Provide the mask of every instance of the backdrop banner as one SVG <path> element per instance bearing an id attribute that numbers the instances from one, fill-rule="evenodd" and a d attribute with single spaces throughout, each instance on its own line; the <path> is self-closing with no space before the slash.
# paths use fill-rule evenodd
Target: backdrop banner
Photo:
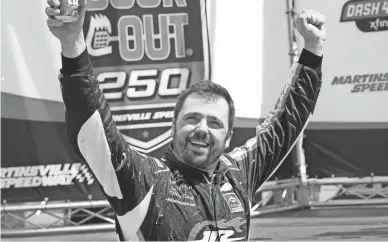
<path id="1" fill-rule="evenodd" d="M 101 88 L 111 106 L 113 117 L 127 142 L 136 150 L 154 156 L 162 156 L 166 146 L 171 140 L 170 136 L 173 111 L 177 97 L 182 90 L 201 80 L 206 79 L 222 84 L 229 90 L 235 102 L 237 118 L 230 149 L 243 144 L 255 134 L 255 128 L 274 106 L 287 80 L 289 67 L 286 1 L 282 5 L 271 1 L 246 0 L 242 5 L 239 0 L 219 1 L 191 0 L 161 1 L 96 0 L 88 2 L 84 31 L 90 57 Z M 44 10 L 47 6 L 47 1 L 20 0 L 16 1 L 4 1 L 2 7 L 11 11 L 3 11 L 2 20 L 2 54 L 7 61 L 2 62 L 3 74 L 1 96 L 2 107 L 1 114 L 2 123 L 1 162 L 1 190 L 3 199 L 12 202 L 40 201 L 46 198 L 53 200 L 82 200 L 103 198 L 97 182 L 69 146 L 65 136 L 64 110 L 58 77 L 61 66 L 60 45 L 47 28 Z M 291 154 L 272 178 L 288 178 L 296 173 Z M 278 28 L 272 28 L 274 22 Z"/>
<path id="2" fill-rule="evenodd" d="M 311 122 L 315 123 L 314 128 L 323 128 L 327 129 L 348 127 L 365 129 L 366 128 L 388 128 L 388 112 L 384 111 L 388 100 L 388 50 L 387 46 L 388 40 L 388 0 L 330 0 L 326 1 L 314 0 L 296 0 L 298 12 L 302 9 L 313 9 L 323 13 L 326 17 L 326 26 L 327 38 L 324 51 L 323 70 L 323 83 L 321 92 L 314 115 Z M 304 47 L 303 39 L 298 33 L 299 47 Z"/>
<path id="3" fill-rule="evenodd" d="M 388 0 L 330 0 L 326 1 L 314 0 L 296 0 L 298 12 L 302 9 L 313 9 L 323 13 L 326 17 L 326 25 L 327 37 L 323 61 L 323 83 L 321 92 L 314 115 L 306 132 L 305 147 L 308 173 L 311 177 L 317 175 L 321 177 L 340 176 L 358 177 L 367 176 L 373 173 L 377 175 L 388 175 L 388 150 L 384 147 L 388 147 L 388 114 L 386 106 L 388 102 Z M 299 34 L 299 47 L 303 47 L 303 41 Z"/>
<path id="4" fill-rule="evenodd" d="M 150 153 L 163 147 L 171 141 L 171 127 L 175 103 L 178 95 L 189 86 L 203 79 L 209 79 L 209 70 L 208 41 L 204 1 L 197 0 L 191 1 L 136 1 L 120 0 L 116 1 L 101 0 L 97 1 L 89 1 L 84 27 L 87 46 L 95 72 L 101 88 L 111 107 L 113 118 L 126 141 L 135 149 L 144 153 Z"/>
<path id="5" fill-rule="evenodd" d="M 118 1 L 100 0 L 88 2 L 84 28 L 87 45 L 98 81 L 112 109 L 113 117 L 127 142 L 136 150 L 152 155 L 159 156 L 163 154 L 166 146 L 171 140 L 170 136 L 173 111 L 177 97 L 183 89 L 203 79 L 209 79 L 210 68 L 209 63 L 205 2 L 201 0 L 179 1 Z M 42 201 L 46 198 L 50 200 L 73 200 L 104 199 L 97 182 L 87 168 L 74 153 L 67 141 L 65 134 L 64 110 L 58 77 L 61 66 L 59 42 L 51 35 L 45 24 L 46 18 L 44 11 L 47 5 L 46 1 L 25 1 L 5 1 L 3 7 L 12 11 L 4 12 L 2 20 L 4 31 L 3 53 L 6 61 L 2 63 L 4 76 L 1 95 L 2 102 L 1 183 L 2 199 L 11 202 Z M 12 9 L 18 9 L 17 15 Z"/>

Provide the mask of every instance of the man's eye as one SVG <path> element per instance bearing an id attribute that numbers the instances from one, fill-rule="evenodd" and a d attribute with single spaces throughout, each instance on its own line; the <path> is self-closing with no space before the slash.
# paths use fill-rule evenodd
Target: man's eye
<path id="1" fill-rule="evenodd" d="M 215 121 L 211 121 L 210 123 L 210 127 L 215 128 L 221 128 L 222 126 L 219 122 Z"/>
<path id="2" fill-rule="evenodd" d="M 186 120 L 190 122 L 194 122 L 197 121 L 197 118 L 192 116 L 193 117 L 187 117 Z"/>

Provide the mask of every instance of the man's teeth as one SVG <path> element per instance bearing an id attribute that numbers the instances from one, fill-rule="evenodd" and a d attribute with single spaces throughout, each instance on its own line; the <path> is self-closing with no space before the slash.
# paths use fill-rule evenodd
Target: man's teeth
<path id="1" fill-rule="evenodd" d="M 193 144 L 198 145 L 205 147 L 209 146 L 207 145 L 209 144 L 197 141 L 189 141 Z"/>

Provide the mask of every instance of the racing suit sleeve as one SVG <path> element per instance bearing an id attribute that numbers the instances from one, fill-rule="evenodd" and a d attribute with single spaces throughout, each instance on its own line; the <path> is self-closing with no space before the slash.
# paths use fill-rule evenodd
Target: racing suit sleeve
<path id="1" fill-rule="evenodd" d="M 87 50 L 79 56 L 71 59 L 62 56 L 62 67 L 60 77 L 61 89 L 66 111 L 65 115 L 67 139 L 79 157 L 87 164 L 97 180 L 102 191 L 116 213 L 116 217 L 121 227 L 126 226 L 122 231 L 125 240 L 137 240 L 136 234 L 144 219 L 148 209 L 151 198 L 155 177 L 153 173 L 165 167 L 158 159 L 143 155 L 130 148 L 123 138 L 120 132 L 116 127 L 111 115 L 111 111 L 107 102 L 99 87 L 98 82 L 94 74 Z"/>
<path id="2" fill-rule="evenodd" d="M 289 73 L 289 79 L 274 108 L 263 122 L 256 127 L 256 137 L 250 139 L 242 146 L 236 148 L 228 154 L 232 159 L 236 160 L 238 166 L 242 173 L 243 184 L 248 191 L 250 199 L 262 184 L 273 175 L 276 170 L 281 164 L 294 146 L 298 138 L 307 125 L 308 121 L 314 110 L 320 89 L 321 85 L 321 69 L 322 57 L 319 57 L 304 49 L 302 52 L 298 62 L 293 64 Z"/>

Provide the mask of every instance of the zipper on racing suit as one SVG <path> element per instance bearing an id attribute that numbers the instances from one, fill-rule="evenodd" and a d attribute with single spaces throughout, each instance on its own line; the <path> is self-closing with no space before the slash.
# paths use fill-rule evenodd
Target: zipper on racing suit
<path id="1" fill-rule="evenodd" d="M 215 174 L 214 173 L 211 177 L 210 182 L 208 178 L 204 175 L 203 176 L 209 186 L 210 195 L 211 195 L 213 202 L 213 213 L 216 230 L 217 234 L 216 241 L 219 241 L 220 237 L 217 218 L 216 203 L 216 196 L 214 188 L 214 181 L 217 175 Z"/>

